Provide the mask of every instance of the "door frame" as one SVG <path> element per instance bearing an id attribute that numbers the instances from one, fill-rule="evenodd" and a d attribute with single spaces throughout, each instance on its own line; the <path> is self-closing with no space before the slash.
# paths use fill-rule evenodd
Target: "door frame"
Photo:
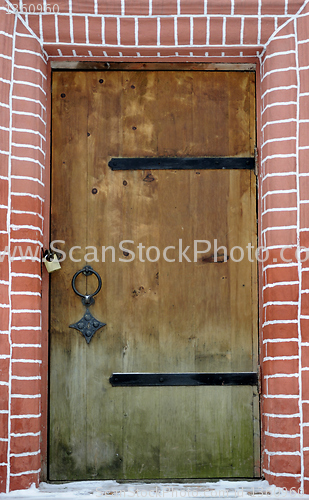
<path id="1" fill-rule="evenodd" d="M 254 72 L 256 76 L 255 98 L 256 108 L 256 151 L 260 152 L 261 142 L 260 126 L 261 118 L 259 111 L 261 99 L 259 83 L 260 67 L 258 58 L 249 63 L 238 63 L 239 59 L 235 58 L 235 62 L 226 63 L 218 62 L 201 63 L 195 62 L 147 62 L 143 61 L 125 62 L 87 61 L 74 58 L 74 60 L 63 61 L 53 60 L 48 61 L 47 76 L 47 86 L 50 90 L 47 102 L 47 131 L 46 176 L 46 187 L 44 209 L 44 223 L 43 244 L 44 248 L 49 248 L 50 238 L 51 203 L 51 149 L 52 145 L 51 130 L 52 71 L 82 71 L 109 70 L 159 71 L 229 71 Z M 49 275 L 42 265 L 42 366 L 41 375 L 42 379 L 41 406 L 41 470 L 40 481 L 48 481 L 48 444 L 49 422 L 49 332 L 50 310 L 50 284 Z M 259 382 L 259 392 L 260 398 L 259 405 L 260 449 L 259 466 L 261 463 L 261 457 L 263 452 L 262 425 L 262 419 L 263 407 L 261 386 L 262 370 L 260 358 L 262 334 L 261 330 L 263 306 L 262 299 L 262 262 L 260 261 L 257 268 L 258 280 L 258 343 L 259 347 L 258 360 Z M 256 199 L 257 205 L 257 239 L 261 242 L 261 185 L 258 181 L 260 168 L 258 154 L 256 154 L 256 163 L 257 195 Z"/>

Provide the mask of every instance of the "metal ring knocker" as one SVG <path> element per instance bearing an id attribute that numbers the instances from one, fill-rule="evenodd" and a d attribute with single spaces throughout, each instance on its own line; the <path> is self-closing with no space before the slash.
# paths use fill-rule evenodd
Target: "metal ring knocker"
<path id="1" fill-rule="evenodd" d="M 102 285 L 102 281 L 100 275 L 90 266 L 85 266 L 84 268 L 80 270 L 75 273 L 72 279 L 72 286 L 73 290 L 78 296 L 82 297 L 82 303 L 85 305 L 90 305 L 94 304 L 94 300 L 93 297 L 98 294 L 101 289 Z M 98 286 L 95 292 L 91 294 L 81 294 L 76 288 L 75 283 L 76 279 L 81 273 L 85 275 L 85 276 L 89 276 L 93 274 L 97 277 L 98 281 Z"/>
<path id="2" fill-rule="evenodd" d="M 82 298 L 82 304 L 86 307 L 86 311 L 83 316 L 80 320 L 73 324 L 69 325 L 70 328 L 74 328 L 82 333 L 88 345 L 89 344 L 94 334 L 101 328 L 107 324 L 101 322 L 94 317 L 89 310 L 89 306 L 93 305 L 95 301 L 93 297 L 98 294 L 101 289 L 102 285 L 102 281 L 100 275 L 90 266 L 86 266 L 80 270 L 75 273 L 72 279 L 72 286 L 73 290 L 78 296 Z M 85 276 L 89 276 L 93 274 L 97 277 L 98 281 L 98 286 L 94 293 L 88 294 L 81 294 L 77 289 L 75 285 L 76 278 L 81 274 L 84 274 Z"/>

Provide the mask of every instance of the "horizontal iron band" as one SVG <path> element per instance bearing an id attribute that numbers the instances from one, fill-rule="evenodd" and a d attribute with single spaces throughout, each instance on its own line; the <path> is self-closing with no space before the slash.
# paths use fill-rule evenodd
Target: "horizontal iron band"
<path id="1" fill-rule="evenodd" d="M 147 157 L 143 158 L 112 158 L 108 164 L 113 171 L 122 170 L 163 170 L 168 169 L 177 170 L 198 169 L 196 170 L 211 169 L 254 169 L 255 165 L 255 159 L 251 157 L 186 157 Z"/>
<path id="2" fill-rule="evenodd" d="M 119 386 L 123 387 L 126 386 L 183 386 L 226 386 L 245 385 L 254 386 L 258 384 L 258 375 L 254 372 L 246 372 L 238 373 L 232 372 L 234 373 L 113 373 L 109 380 L 112 386 L 116 387 Z"/>

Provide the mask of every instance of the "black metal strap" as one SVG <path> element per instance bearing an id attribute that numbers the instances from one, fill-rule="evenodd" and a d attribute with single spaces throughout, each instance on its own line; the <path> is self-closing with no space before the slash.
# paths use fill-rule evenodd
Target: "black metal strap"
<path id="1" fill-rule="evenodd" d="M 255 165 L 255 161 L 254 157 L 172 157 L 147 157 L 143 158 L 112 158 L 107 165 L 113 170 L 162 170 L 166 169 L 179 170 L 184 170 L 191 169 L 195 170 L 212 169 L 254 169 Z"/>
<path id="2" fill-rule="evenodd" d="M 185 386 L 223 386 L 246 385 L 253 386 L 258 384 L 258 375 L 254 372 L 246 372 L 238 373 L 232 372 L 234 373 L 113 373 L 109 380 L 112 386 L 116 387 L 119 386 Z"/>

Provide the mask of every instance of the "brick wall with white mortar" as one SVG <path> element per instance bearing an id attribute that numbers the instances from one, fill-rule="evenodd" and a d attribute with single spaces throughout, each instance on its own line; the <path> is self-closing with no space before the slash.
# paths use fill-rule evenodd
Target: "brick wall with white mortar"
<path id="1" fill-rule="evenodd" d="M 1 44 L 0 67 L 0 157 L 0 183 L 1 187 L 0 212 L 1 267 L 0 282 L 0 342 L 1 346 L 0 361 L 0 477 L 1 491 L 26 487 L 37 480 L 40 469 L 40 432 L 41 428 L 40 413 L 41 399 L 40 376 L 42 360 L 40 345 L 41 317 L 41 283 L 40 248 L 42 244 L 43 225 L 44 177 L 46 141 L 46 57 L 41 50 L 41 44 L 36 36 L 19 17 L 6 14 L 6 9 L 3 5 L 0 11 L 0 38 Z M 19 246 L 24 250 L 27 245 L 31 246 L 36 257 L 32 261 L 29 256 L 25 262 L 21 261 Z M 8 258 L 15 253 L 14 259 Z"/>
<path id="2" fill-rule="evenodd" d="M 13 3 L 3 0 L 0 9 L 0 236 L 1 247 L 0 306 L 0 492 L 23 488 L 39 481 L 41 465 L 42 392 L 41 367 L 48 362 L 42 355 L 41 342 L 46 333 L 41 326 L 41 293 L 42 283 L 40 257 L 44 231 L 43 206 L 46 197 L 45 178 L 46 141 L 48 134 L 46 111 L 50 96 L 47 86 L 47 60 L 74 59 L 109 61 L 210 61 L 227 62 L 244 61 L 261 62 L 256 82 L 261 95 L 258 111 L 261 128 L 259 194 L 261 243 L 264 247 L 265 261 L 262 266 L 261 362 L 263 378 L 262 411 L 262 470 L 269 482 L 288 487 L 303 487 L 309 492 L 309 262 L 304 260 L 309 242 L 309 14 L 308 0 L 293 0 L 145 0 L 62 0 L 58 2 L 59 12 L 46 14 L 29 13 L 31 2 L 18 2 L 19 13 L 12 13 Z M 28 246 L 38 251 L 36 259 L 21 262 L 18 246 Z M 52 5 L 43 0 L 42 6 Z"/>

